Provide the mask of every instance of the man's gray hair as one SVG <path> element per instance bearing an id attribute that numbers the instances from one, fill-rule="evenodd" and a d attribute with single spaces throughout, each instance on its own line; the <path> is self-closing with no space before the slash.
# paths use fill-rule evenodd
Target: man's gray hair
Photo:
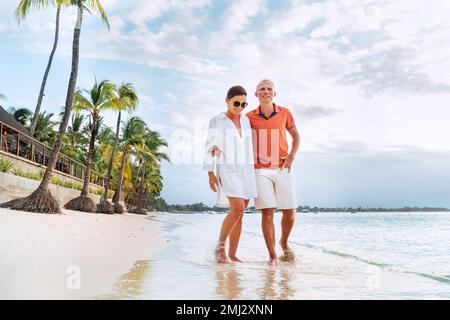
<path id="1" fill-rule="evenodd" d="M 260 86 L 264 83 L 269 83 L 272 87 L 274 92 L 275 90 L 275 86 L 273 82 L 269 79 L 265 79 L 261 80 L 258 84 L 256 88 L 256 93 L 259 90 Z"/>

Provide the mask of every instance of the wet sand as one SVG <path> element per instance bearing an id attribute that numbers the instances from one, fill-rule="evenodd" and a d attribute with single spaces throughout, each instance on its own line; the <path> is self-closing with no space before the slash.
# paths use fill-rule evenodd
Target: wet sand
<path id="1" fill-rule="evenodd" d="M 168 243 L 155 253 L 152 261 L 142 261 L 136 264 L 135 268 L 118 280 L 109 296 L 100 298 L 121 299 L 192 299 L 196 300 L 213 299 L 265 300 L 304 299 L 449 299 L 449 284 L 411 271 L 415 269 L 414 265 L 402 265 L 389 257 L 393 249 L 386 246 L 394 240 L 385 241 L 385 247 L 373 239 L 366 241 L 367 250 L 357 251 L 354 241 L 360 237 L 368 238 L 370 233 L 369 222 L 378 230 L 382 227 L 382 222 L 387 218 L 370 215 L 350 215 L 337 219 L 331 214 L 319 216 L 313 215 L 298 217 L 298 223 L 293 231 L 291 245 L 297 256 L 297 263 L 287 263 L 281 262 L 276 266 L 269 266 L 267 252 L 260 229 L 260 215 L 246 215 L 239 248 L 238 255 L 244 262 L 225 265 L 215 263 L 212 253 L 224 215 L 186 214 L 170 214 L 150 218 L 162 224 L 162 234 Z M 275 224 L 279 236 L 280 216 L 276 215 Z M 399 262 L 413 263 L 410 258 Z M 378 238 L 377 233 L 372 232 L 374 238 Z M 331 237 L 331 242 L 326 241 L 326 237 Z M 342 251 L 337 250 L 342 242 Z M 405 247 L 396 250 L 406 251 Z M 432 253 L 438 255 L 438 250 Z M 399 237 L 396 233 L 393 238 Z"/>
<path id="2" fill-rule="evenodd" d="M 0 210 L 0 298 L 115 299 L 192 299 L 196 300 L 211 299 L 443 299 L 449 299 L 448 256 L 445 245 L 448 233 L 438 231 L 450 222 L 448 215 L 404 214 L 379 215 L 375 214 L 344 215 L 328 214 L 299 216 L 291 237 L 291 245 L 297 256 L 297 262 L 269 266 L 267 252 L 260 229 L 260 216 L 255 214 L 246 215 L 238 253 L 244 263 L 221 265 L 214 261 L 213 250 L 224 215 L 186 214 L 117 215 L 109 216 L 70 212 L 61 216 L 50 216 Z M 417 228 L 436 237 L 436 243 L 425 243 L 430 255 L 424 257 L 423 248 L 411 247 L 405 239 L 423 242 L 417 233 Z M 81 290 L 69 290 L 66 282 L 71 278 L 66 269 L 72 265 L 79 265 L 81 272 Z M 277 236 L 280 234 L 280 215 L 275 220 Z"/>

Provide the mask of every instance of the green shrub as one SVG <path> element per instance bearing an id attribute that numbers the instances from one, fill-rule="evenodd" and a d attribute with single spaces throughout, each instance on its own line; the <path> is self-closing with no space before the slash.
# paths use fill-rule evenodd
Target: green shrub
<path id="1" fill-rule="evenodd" d="M 39 172 L 37 173 L 29 172 L 25 172 L 17 168 L 16 168 L 12 170 L 12 173 L 15 175 L 31 179 L 36 180 L 41 180 L 42 178 Z"/>
<path id="2" fill-rule="evenodd" d="M 1 159 L 0 162 L 0 172 L 7 173 L 11 171 L 13 169 L 14 165 L 11 161 L 5 159 Z"/>
<path id="3" fill-rule="evenodd" d="M 45 170 L 40 170 L 38 173 L 38 174 L 41 180 L 43 178 L 45 174 Z"/>
<path id="4" fill-rule="evenodd" d="M 73 189 L 81 191 L 83 187 L 83 184 L 75 182 L 69 181 L 64 180 L 56 176 L 52 176 L 50 183 L 67 188 Z M 11 169 L 14 175 L 23 177 L 35 180 L 42 180 L 44 175 L 46 171 L 42 170 L 36 173 L 29 172 L 25 172 L 17 168 Z M 99 189 L 95 188 L 89 188 L 89 193 L 95 194 L 100 196 L 104 196 L 104 188 Z M 109 190 L 108 198 L 112 198 L 115 191 Z M 0 172 L 6 172 L 1 170 L 2 166 L 2 160 L 0 160 Z"/>
<path id="5" fill-rule="evenodd" d="M 95 188 L 89 188 L 89 193 L 95 194 L 101 196 L 99 197 L 103 197 L 104 195 L 104 190 L 103 188 L 99 189 Z M 108 194 L 108 198 L 112 199 L 113 195 L 114 195 L 114 191 L 110 190 L 109 190 Z"/>
<path id="6" fill-rule="evenodd" d="M 13 168 L 11 172 L 15 175 L 19 176 L 23 176 L 24 172 L 17 168 Z"/>
<path id="7" fill-rule="evenodd" d="M 55 176 L 53 176 L 50 181 L 52 184 L 60 186 L 77 190 L 81 191 L 82 189 L 82 184 L 80 183 L 73 182 L 64 180 L 59 178 Z"/>

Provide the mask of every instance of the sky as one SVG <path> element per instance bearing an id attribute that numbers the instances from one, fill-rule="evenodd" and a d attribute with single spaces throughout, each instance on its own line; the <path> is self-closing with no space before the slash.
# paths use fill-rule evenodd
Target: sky
<path id="1" fill-rule="evenodd" d="M 244 1 L 182 0 L 129 1 L 101 0 L 112 26 L 109 32 L 95 11 L 85 14 L 82 26 L 78 88 L 89 89 L 96 79 L 133 83 L 139 93 L 140 105 L 134 114 L 143 118 L 153 130 L 158 130 L 168 142 L 171 163 L 162 163 L 163 187 L 162 195 L 168 203 L 184 204 L 201 202 L 214 206 L 215 194 L 209 190 L 207 175 L 202 169 L 203 146 L 209 120 L 226 109 L 224 99 L 229 86 L 240 84 L 248 90 L 249 111 L 259 106 L 253 91 L 260 79 L 269 78 L 275 83 L 277 93 L 274 102 L 291 109 L 301 136 L 301 146 L 293 165 L 294 187 L 299 205 L 342 207 L 450 206 L 450 71 L 450 0 L 334 0 L 312 1 L 248 0 Z M 56 8 L 34 9 L 19 25 L 13 16 L 18 0 L 1 0 L 0 6 L 0 92 L 8 97 L 1 105 L 34 109 L 41 81 L 53 42 Z M 64 104 L 70 70 L 72 36 L 76 17 L 75 8 L 63 8 L 59 43 L 48 81 L 42 109 L 58 114 Z M 105 123 L 114 128 L 116 114 L 105 113 Z"/>

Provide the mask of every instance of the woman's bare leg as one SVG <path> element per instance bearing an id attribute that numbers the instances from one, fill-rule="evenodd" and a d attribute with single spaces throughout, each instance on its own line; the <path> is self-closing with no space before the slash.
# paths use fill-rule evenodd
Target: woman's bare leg
<path id="1" fill-rule="evenodd" d="M 232 230 L 229 237 L 230 237 L 229 248 L 228 255 L 230 260 L 234 262 L 242 262 L 236 255 L 241 233 L 243 221 L 243 217 L 244 215 L 243 214 L 235 226 Z M 250 200 L 244 200 L 245 206 L 246 209 L 249 201 Z M 244 211 L 245 213 L 245 208 Z"/>
<path id="2" fill-rule="evenodd" d="M 226 255 L 226 251 L 224 245 L 228 237 L 233 229 L 237 224 L 243 215 L 246 207 L 244 199 L 232 197 L 228 197 L 230 204 L 230 211 L 227 215 L 224 220 L 220 231 L 218 245 L 216 249 L 216 258 L 217 262 L 222 263 L 227 263 L 228 259 Z"/>

